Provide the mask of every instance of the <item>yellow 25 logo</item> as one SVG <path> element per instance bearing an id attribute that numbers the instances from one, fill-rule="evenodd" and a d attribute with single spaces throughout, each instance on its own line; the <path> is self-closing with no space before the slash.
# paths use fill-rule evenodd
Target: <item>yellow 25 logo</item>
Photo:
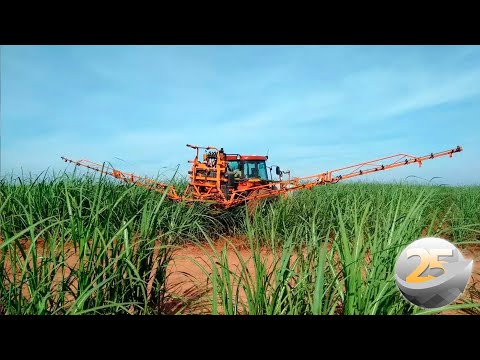
<path id="1" fill-rule="evenodd" d="M 432 249 L 428 250 L 420 248 L 415 248 L 413 249 L 407 249 L 407 258 L 414 256 L 419 256 L 421 260 L 419 265 L 405 278 L 406 282 L 413 283 L 418 283 L 427 281 L 431 280 L 436 277 L 431 275 L 425 276 L 420 276 L 427 268 L 434 269 L 442 269 L 444 274 L 447 271 L 443 268 L 442 263 L 447 263 L 447 261 L 438 260 L 439 256 L 453 256 L 453 249 Z"/>

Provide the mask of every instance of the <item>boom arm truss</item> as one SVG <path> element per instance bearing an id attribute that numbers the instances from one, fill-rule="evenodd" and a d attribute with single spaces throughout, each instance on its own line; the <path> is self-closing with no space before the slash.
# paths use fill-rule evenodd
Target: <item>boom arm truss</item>
<path id="1" fill-rule="evenodd" d="M 162 193 L 167 191 L 167 196 L 173 200 L 181 200 L 181 199 L 176 192 L 174 186 L 163 183 L 144 177 L 140 177 L 131 173 L 124 172 L 113 168 L 112 166 L 98 164 L 87 160 L 82 160 L 76 161 L 61 157 L 65 162 L 72 163 L 77 166 L 81 166 L 116 178 L 127 183 L 129 183 Z"/>
<path id="2" fill-rule="evenodd" d="M 263 185 L 251 188 L 252 192 L 245 196 L 241 196 L 240 202 L 252 200 L 258 198 L 263 198 L 287 193 L 295 190 L 304 189 L 310 189 L 317 186 L 336 183 L 343 180 L 376 172 L 416 163 L 421 167 L 424 161 L 440 157 L 447 156 L 452 157 L 454 153 L 463 151 L 462 146 L 457 146 L 456 148 L 440 152 L 418 157 L 402 153 L 372 160 L 328 171 L 320 174 L 283 181 L 274 183 L 276 188 L 267 192 L 257 190 L 268 189 L 269 185 Z"/>

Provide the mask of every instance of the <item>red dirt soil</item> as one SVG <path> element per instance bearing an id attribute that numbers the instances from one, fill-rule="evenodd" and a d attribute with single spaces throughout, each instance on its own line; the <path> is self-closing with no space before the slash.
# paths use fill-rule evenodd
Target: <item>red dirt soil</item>
<path id="1" fill-rule="evenodd" d="M 213 251 L 207 243 L 201 247 L 197 245 L 190 244 L 181 247 L 174 252 L 173 259 L 167 267 L 167 305 L 164 309 L 167 313 L 198 314 L 211 314 L 211 308 L 209 294 L 210 286 L 208 277 L 195 262 L 196 261 L 204 268 L 210 272 L 211 263 L 207 254 L 213 255 Z M 223 247 L 227 244 L 227 256 L 231 271 L 236 272 L 240 266 L 240 262 L 232 246 L 233 245 L 242 258 L 247 264 L 248 271 L 253 272 L 253 263 L 251 259 L 251 252 L 248 242 L 245 237 L 236 237 L 216 241 L 213 246 L 216 252 L 220 253 Z M 480 245 L 460 247 L 465 258 L 474 260 L 472 276 L 463 296 L 463 297 L 480 303 Z M 69 245 L 67 264 L 72 267 L 77 261 L 78 257 Z M 270 250 L 262 249 L 262 257 L 266 258 L 269 267 L 272 263 L 274 258 Z M 442 314 L 471 314 L 467 309 L 458 311 L 446 311 Z M 37 244 L 40 248 L 44 245 L 40 239 Z M 240 294 L 241 300 L 245 300 L 244 294 Z M 11 273 L 11 268 L 6 270 Z M 27 241 L 24 246 L 28 246 Z"/>
<path id="2" fill-rule="evenodd" d="M 171 299 L 170 305 L 166 310 L 172 313 L 183 313 L 208 314 L 211 310 L 207 302 L 210 288 L 208 276 L 202 271 L 195 261 L 205 268 L 210 270 L 210 262 L 207 254 L 213 255 L 213 251 L 207 243 L 202 249 L 197 245 L 185 245 L 176 251 L 167 269 L 167 290 Z M 467 286 L 463 297 L 480 303 L 480 246 L 470 246 L 460 247 L 465 258 L 474 260 L 472 276 Z M 227 243 L 227 252 L 228 262 L 231 266 L 230 271 L 238 270 L 240 262 L 230 243 L 237 249 L 244 261 L 248 261 L 251 257 L 251 251 L 246 238 L 231 238 L 214 242 L 214 248 L 218 253 Z M 458 311 L 446 311 L 441 314 L 470 314 L 469 310 L 460 310 Z M 267 256 L 270 264 L 273 257 L 271 251 L 262 248 L 262 255 Z M 250 260 L 247 266 L 251 272 L 254 264 Z M 245 300 L 243 295 L 240 300 Z"/>
<path id="3" fill-rule="evenodd" d="M 246 239 L 236 237 L 215 241 L 213 244 L 213 249 L 207 244 L 201 247 L 197 245 L 186 245 L 175 251 L 172 260 L 167 268 L 167 282 L 166 286 L 170 303 L 166 310 L 171 313 L 178 313 L 207 314 L 211 314 L 211 304 L 209 304 L 210 284 L 208 276 L 204 271 L 211 273 L 212 264 L 209 256 L 213 256 L 216 251 L 219 255 L 226 245 L 229 270 L 238 274 L 241 267 L 241 262 L 234 248 L 246 263 L 249 271 L 253 273 L 254 267 L 252 259 L 252 252 Z M 261 249 L 262 260 L 267 259 L 267 266 L 271 266 L 273 262 L 273 257 L 272 252 L 266 249 Z M 245 294 L 240 293 L 240 300 L 245 301 Z"/>

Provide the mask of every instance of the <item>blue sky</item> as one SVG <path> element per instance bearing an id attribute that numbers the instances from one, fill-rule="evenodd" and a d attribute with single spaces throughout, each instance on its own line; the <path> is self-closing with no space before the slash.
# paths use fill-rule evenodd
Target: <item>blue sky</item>
<path id="1" fill-rule="evenodd" d="M 1 174 L 39 173 L 46 169 L 64 170 L 66 165 L 60 158 L 87 159 L 98 162 L 109 161 L 120 169 L 154 177 L 159 173 L 168 177 L 179 163 L 183 175 L 189 170 L 188 161 L 195 153 L 184 144 L 223 146 L 227 152 L 251 154 L 269 154 L 269 163 L 291 170 L 295 176 L 304 176 L 400 152 L 419 156 L 463 145 L 464 151 L 451 159 L 447 157 L 425 162 L 421 169 L 413 165 L 366 176 L 362 180 L 383 181 L 403 180 L 410 175 L 426 178 L 441 176 L 440 182 L 451 184 L 480 184 L 480 46 L 1 46 Z"/>

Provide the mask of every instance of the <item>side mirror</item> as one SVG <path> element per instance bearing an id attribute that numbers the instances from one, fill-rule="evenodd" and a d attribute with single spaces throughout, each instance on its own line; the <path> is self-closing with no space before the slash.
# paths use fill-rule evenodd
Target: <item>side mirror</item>
<path id="1" fill-rule="evenodd" d="M 238 169 L 242 172 L 244 171 L 244 164 L 242 160 L 240 163 L 239 161 L 239 165 Z"/>
<path id="2" fill-rule="evenodd" d="M 276 173 L 277 175 L 281 175 L 281 171 L 279 166 L 276 166 Z"/>

